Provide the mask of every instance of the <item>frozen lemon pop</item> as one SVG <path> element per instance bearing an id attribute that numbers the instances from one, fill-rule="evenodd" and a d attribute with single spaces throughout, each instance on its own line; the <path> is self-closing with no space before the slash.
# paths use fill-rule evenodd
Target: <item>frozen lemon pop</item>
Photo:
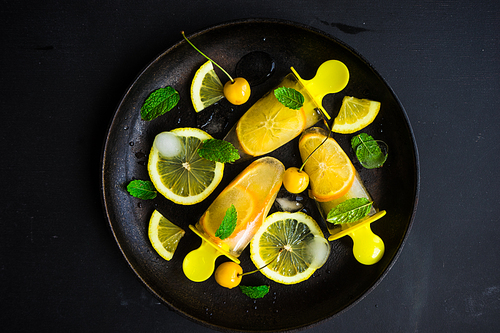
<path id="1" fill-rule="evenodd" d="M 311 194 L 315 199 L 322 216 L 325 220 L 331 236 L 327 239 L 331 241 L 347 235 L 351 237 L 354 243 L 353 252 L 356 259 L 361 263 L 367 265 L 375 264 L 382 258 L 385 248 L 382 239 L 371 231 L 370 224 L 385 215 L 386 211 L 378 211 L 373 204 L 373 201 L 350 160 L 340 146 L 330 137 L 311 155 L 304 168 L 310 177 Z M 334 224 L 327 220 L 328 213 L 342 203 L 353 198 L 365 199 L 372 204 L 368 214 L 362 218 L 345 223 Z M 303 133 L 299 141 L 299 149 L 303 162 L 311 152 L 323 142 L 329 133 L 321 128 L 310 128 Z"/>
<path id="2" fill-rule="evenodd" d="M 295 110 L 287 107 L 278 101 L 274 93 L 274 89 L 266 94 L 253 105 L 248 110 L 233 127 L 224 139 L 233 143 L 238 149 L 242 160 L 252 156 L 260 156 L 268 153 L 280 147 L 296 137 L 305 129 L 315 125 L 322 117 L 322 112 L 329 119 L 328 113 L 323 109 L 322 100 L 325 95 L 341 91 L 346 86 L 349 79 L 349 71 L 343 63 L 337 60 L 330 60 L 323 63 L 318 69 L 314 78 L 310 80 L 303 80 L 295 70 L 291 67 L 292 73 L 288 74 L 276 88 L 284 87 L 293 89 L 301 93 L 304 98 L 302 108 Z"/>
<path id="3" fill-rule="evenodd" d="M 183 268 L 185 274 L 191 281 L 200 282 L 206 280 L 212 275 L 216 258 L 224 254 L 232 260 L 239 263 L 237 258 L 249 243 L 266 217 L 272 205 L 281 186 L 284 172 L 284 166 L 280 161 L 272 157 L 263 157 L 253 162 L 238 175 L 219 195 L 209 207 L 195 226 L 189 226 L 196 234 L 202 238 L 202 243 L 199 248 L 189 253 L 184 259 Z M 233 205 L 237 214 L 236 227 L 229 237 L 222 239 L 215 235 L 227 211 Z"/>

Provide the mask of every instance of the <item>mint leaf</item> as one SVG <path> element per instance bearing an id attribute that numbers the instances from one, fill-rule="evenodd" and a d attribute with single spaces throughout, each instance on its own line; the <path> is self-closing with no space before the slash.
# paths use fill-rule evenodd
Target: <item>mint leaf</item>
<path id="1" fill-rule="evenodd" d="M 208 160 L 217 162 L 226 163 L 233 162 L 240 158 L 238 151 L 233 145 L 232 143 L 223 140 L 213 139 L 206 139 L 202 144 L 198 151 L 199 156 Z"/>
<path id="2" fill-rule="evenodd" d="M 144 120 L 149 121 L 154 119 L 164 114 L 169 111 L 176 106 L 180 98 L 178 92 L 173 88 L 167 85 L 167 87 L 158 89 L 152 92 L 146 100 L 141 108 L 141 118 Z"/>
<path id="3" fill-rule="evenodd" d="M 132 180 L 127 186 L 127 190 L 129 194 L 137 198 L 145 200 L 152 199 L 156 197 L 157 193 L 156 189 L 151 181 L 137 180 Z"/>
<path id="4" fill-rule="evenodd" d="M 304 101 L 304 97 L 301 93 L 296 90 L 292 88 L 284 87 L 280 87 L 274 90 L 274 94 L 277 99 L 281 103 L 285 106 L 291 109 L 296 110 L 300 109 L 303 105 Z"/>
<path id="5" fill-rule="evenodd" d="M 233 232 L 236 226 L 237 220 L 237 213 L 236 209 L 234 205 L 231 205 L 231 207 L 227 209 L 224 218 L 216 232 L 215 231 L 215 236 L 221 239 L 222 240 L 228 238 Z"/>
<path id="6" fill-rule="evenodd" d="M 255 299 L 264 297 L 269 291 L 270 287 L 266 285 L 258 286 L 247 286 L 239 285 L 241 292 L 251 298 Z"/>
<path id="7" fill-rule="evenodd" d="M 360 133 L 359 135 L 355 136 L 351 139 L 351 145 L 356 154 L 357 157 L 362 166 L 368 169 L 378 168 L 382 166 L 385 162 L 388 156 L 386 152 L 382 151 L 381 147 L 387 148 L 387 146 L 384 142 L 380 141 L 380 144 L 369 135 L 365 133 Z"/>
<path id="8" fill-rule="evenodd" d="M 335 207 L 331 209 L 327 216 L 327 221 L 331 223 L 338 224 L 351 223 L 357 221 L 366 216 L 367 216 L 371 209 L 372 203 L 366 198 L 353 198 L 345 201 L 339 204 Z"/>

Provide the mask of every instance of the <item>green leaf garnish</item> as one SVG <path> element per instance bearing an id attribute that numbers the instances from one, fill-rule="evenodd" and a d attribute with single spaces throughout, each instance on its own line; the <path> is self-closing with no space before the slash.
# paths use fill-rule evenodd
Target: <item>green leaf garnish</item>
<path id="1" fill-rule="evenodd" d="M 152 199 L 156 197 L 157 193 L 156 189 L 151 181 L 137 180 L 132 180 L 127 186 L 127 190 L 129 194 L 137 198 L 145 200 Z"/>
<path id="2" fill-rule="evenodd" d="M 370 169 L 382 167 L 386 160 L 388 155 L 382 151 L 381 147 L 378 142 L 369 135 L 365 133 L 360 133 L 359 135 L 355 136 L 351 140 L 351 145 L 356 154 L 357 157 L 362 166 L 368 169 Z M 386 143 L 382 143 L 385 147 L 386 147 Z"/>
<path id="3" fill-rule="evenodd" d="M 351 223 L 357 221 L 366 216 L 367 216 L 371 209 L 372 203 L 366 198 L 351 198 L 339 204 L 335 207 L 331 209 L 327 216 L 327 221 L 331 223 L 338 224 Z"/>
<path id="4" fill-rule="evenodd" d="M 291 109 L 296 110 L 300 109 L 303 105 L 304 101 L 304 97 L 301 93 L 296 90 L 292 88 L 284 87 L 280 87 L 274 90 L 274 94 L 280 103 L 287 107 Z"/>
<path id="5" fill-rule="evenodd" d="M 236 209 L 234 205 L 231 205 L 231 207 L 227 209 L 224 217 L 220 225 L 214 235 L 222 240 L 229 237 L 232 234 L 236 227 L 237 219 L 237 213 Z"/>
<path id="6" fill-rule="evenodd" d="M 215 139 L 208 139 L 204 140 L 201 146 L 198 150 L 199 156 L 208 160 L 217 162 L 226 163 L 234 162 L 236 160 L 240 158 L 238 151 L 233 145 L 232 143 L 223 140 Z"/>
<path id="7" fill-rule="evenodd" d="M 167 86 L 167 87 L 158 89 L 152 92 L 146 100 L 141 108 L 141 118 L 144 120 L 149 121 L 154 119 L 164 114 L 169 111 L 176 106 L 180 98 L 178 93 L 173 87 Z"/>
<path id="8" fill-rule="evenodd" d="M 239 285 L 241 292 L 251 298 L 255 299 L 264 297 L 269 291 L 270 287 L 266 285 L 256 286 L 247 286 Z"/>

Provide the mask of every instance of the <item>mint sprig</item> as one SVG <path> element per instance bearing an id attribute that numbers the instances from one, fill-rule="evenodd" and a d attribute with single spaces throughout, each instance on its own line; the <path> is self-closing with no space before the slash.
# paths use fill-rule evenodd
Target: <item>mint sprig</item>
<path id="1" fill-rule="evenodd" d="M 339 204 L 335 207 L 331 209 L 327 216 L 327 221 L 334 224 L 342 224 L 355 222 L 368 215 L 372 207 L 372 203 L 366 198 L 351 198 Z"/>
<path id="2" fill-rule="evenodd" d="M 301 93 L 296 90 L 292 88 L 284 87 L 279 87 L 274 90 L 274 94 L 278 101 L 284 105 L 284 106 L 294 110 L 300 109 L 303 105 L 304 101 L 304 97 Z"/>
<path id="3" fill-rule="evenodd" d="M 137 180 L 132 180 L 127 186 L 127 190 L 129 194 L 137 198 L 145 200 L 152 199 L 153 199 L 157 196 L 157 192 L 152 182 L 151 181 Z"/>
<path id="4" fill-rule="evenodd" d="M 145 101 L 141 109 L 141 117 L 143 120 L 150 121 L 164 114 L 169 111 L 176 106 L 180 99 L 179 94 L 175 89 L 170 86 L 166 86 L 168 87 L 158 89 L 152 92 Z"/>
<path id="5" fill-rule="evenodd" d="M 237 213 L 236 209 L 234 205 L 231 205 L 226 211 L 225 215 L 215 234 L 215 236 L 223 240 L 227 238 L 232 234 L 236 227 L 237 221 Z"/>
<path id="6" fill-rule="evenodd" d="M 270 287 L 266 285 L 256 286 L 247 286 L 239 285 L 240 289 L 242 293 L 253 299 L 262 298 L 269 292 L 270 288 Z"/>
<path id="7" fill-rule="evenodd" d="M 217 162 L 226 163 L 230 163 L 235 161 L 240 158 L 238 151 L 232 143 L 223 140 L 215 139 L 208 139 L 204 140 L 201 146 L 198 151 L 199 156 L 208 160 Z"/>
<path id="8" fill-rule="evenodd" d="M 368 169 L 372 169 L 382 167 L 387 159 L 387 153 L 382 151 L 380 144 L 371 136 L 365 133 L 361 133 L 355 136 L 351 140 L 351 145 L 356 154 L 359 161 L 362 166 Z M 386 144 L 381 142 L 385 148 Z"/>

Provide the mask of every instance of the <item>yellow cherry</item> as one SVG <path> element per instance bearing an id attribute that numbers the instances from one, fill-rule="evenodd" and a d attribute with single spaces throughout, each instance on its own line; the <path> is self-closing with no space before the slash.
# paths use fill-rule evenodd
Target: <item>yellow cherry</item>
<path id="1" fill-rule="evenodd" d="M 286 190 L 291 193 L 300 193 L 304 191 L 308 187 L 309 183 L 309 177 L 307 173 L 295 167 L 291 167 L 286 169 L 283 177 L 283 184 Z"/>
<path id="2" fill-rule="evenodd" d="M 234 81 L 229 81 L 225 84 L 223 89 L 224 95 L 229 102 L 234 105 L 239 105 L 243 104 L 248 101 L 251 93 L 250 85 L 246 79 L 239 77 L 234 79 Z"/>
<path id="3" fill-rule="evenodd" d="M 238 286 L 241 281 L 243 272 L 241 266 L 232 261 L 228 261 L 223 263 L 219 265 L 214 274 L 216 282 L 220 285 L 227 288 L 231 289 L 234 287 Z"/>

